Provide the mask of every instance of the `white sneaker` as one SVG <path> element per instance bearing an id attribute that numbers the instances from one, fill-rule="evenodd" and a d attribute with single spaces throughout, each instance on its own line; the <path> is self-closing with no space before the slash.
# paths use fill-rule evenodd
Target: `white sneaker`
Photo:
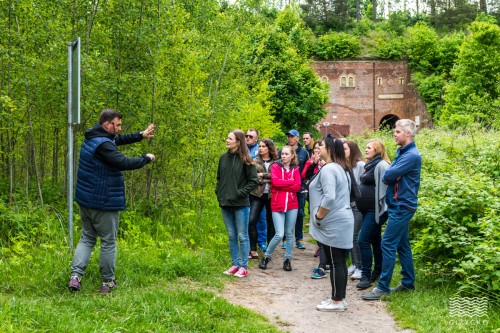
<path id="1" fill-rule="evenodd" d="M 342 302 L 344 306 L 345 310 L 347 310 L 349 305 L 347 301 L 345 300 L 347 299 L 343 299 Z"/>
<path id="2" fill-rule="evenodd" d="M 329 300 L 325 303 L 323 303 L 323 302 L 317 305 L 317 310 L 322 311 L 326 311 L 330 312 L 331 311 L 340 312 L 345 311 L 345 307 L 343 302 L 337 303 L 335 303 L 331 300 Z"/>
<path id="3" fill-rule="evenodd" d="M 351 264 L 348 268 L 348 276 L 350 276 L 355 272 L 356 268 L 356 266 Z"/>
<path id="4" fill-rule="evenodd" d="M 361 279 L 362 275 L 362 273 L 360 269 L 355 269 L 354 273 L 351 275 L 351 279 Z"/>

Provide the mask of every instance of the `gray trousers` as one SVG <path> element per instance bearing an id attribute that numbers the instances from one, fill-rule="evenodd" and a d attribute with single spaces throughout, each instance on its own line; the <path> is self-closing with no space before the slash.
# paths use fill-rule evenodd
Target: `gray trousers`
<path id="1" fill-rule="evenodd" d="M 116 248 L 116 241 L 119 222 L 119 211 L 102 211 L 80 206 L 80 213 L 82 225 L 82 234 L 74 254 L 74 257 L 71 266 L 71 273 L 80 277 L 85 274 L 85 270 L 88 265 L 91 254 L 97 240 L 97 236 L 101 238 L 100 260 L 100 271 L 103 281 L 115 280 Z"/>

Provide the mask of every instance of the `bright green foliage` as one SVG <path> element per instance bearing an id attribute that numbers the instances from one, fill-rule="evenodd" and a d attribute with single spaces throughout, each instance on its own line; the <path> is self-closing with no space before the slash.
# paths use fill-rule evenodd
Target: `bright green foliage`
<path id="1" fill-rule="evenodd" d="M 404 58 L 406 54 L 406 50 L 404 40 L 404 38 L 400 36 L 394 36 L 391 34 L 378 34 L 379 38 L 377 38 L 376 43 L 376 51 L 377 57 L 383 59 L 387 59 L 400 60 Z"/>
<path id="2" fill-rule="evenodd" d="M 310 130 L 326 113 L 322 106 L 327 102 L 328 85 L 320 80 L 309 65 L 309 60 L 306 56 L 308 52 L 306 47 L 309 34 L 298 34 L 298 28 L 305 29 L 304 25 L 296 8 L 288 7 L 278 14 L 275 21 L 268 26 L 262 28 L 261 32 L 255 37 L 254 46 L 251 56 L 251 62 L 257 66 L 257 74 L 268 78 L 268 90 L 272 93 L 271 102 L 271 114 L 281 125 L 283 132 L 293 128 L 300 130 Z"/>
<path id="3" fill-rule="evenodd" d="M 332 32 L 318 38 L 314 48 L 314 53 L 315 57 L 321 60 L 336 60 L 346 58 L 352 58 L 357 56 L 360 52 L 361 48 L 360 43 L 357 37 L 344 33 L 336 33 Z"/>
<path id="4" fill-rule="evenodd" d="M 446 83 L 445 79 L 437 74 L 427 75 L 417 72 L 412 77 L 418 87 L 418 91 L 421 98 L 425 101 L 427 109 L 433 119 L 438 119 L 441 113 L 442 105 L 442 96 L 444 92 L 444 87 Z"/>
<path id="5" fill-rule="evenodd" d="M 490 23 L 478 21 L 471 24 L 469 29 L 471 33 L 461 46 L 459 55 L 451 74 L 452 83 L 448 86 L 444 96 L 445 104 L 441 121 L 451 126 L 461 126 L 473 122 L 478 122 L 486 126 L 500 127 L 500 114 L 499 110 L 500 102 L 500 26 Z"/>
<path id="6" fill-rule="evenodd" d="M 414 253 L 421 263 L 425 272 L 439 276 L 454 275 L 462 285 L 479 289 L 483 288 L 495 292 L 500 290 L 499 278 L 500 256 L 500 217 L 498 213 L 500 206 L 498 183 L 500 179 L 500 160 L 497 153 L 500 148 L 500 137 L 498 132 L 447 133 L 440 131 L 422 131 L 417 137 L 417 144 L 423 156 L 423 163 L 421 189 L 419 193 L 419 209 L 411 225 Z"/>
<path id="7" fill-rule="evenodd" d="M 424 72 L 429 72 L 437 65 L 438 59 L 438 36 L 436 32 L 426 24 L 423 22 L 418 22 L 415 26 L 408 28 L 407 35 L 405 39 L 408 59 L 409 64 L 412 69 Z"/>

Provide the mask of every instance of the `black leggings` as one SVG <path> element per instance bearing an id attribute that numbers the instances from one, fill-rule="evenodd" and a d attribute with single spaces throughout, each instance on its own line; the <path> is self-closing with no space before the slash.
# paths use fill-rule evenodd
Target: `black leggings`
<path id="1" fill-rule="evenodd" d="M 258 237 L 257 228 L 257 222 L 259 221 L 262 210 L 265 206 L 266 210 L 267 238 L 268 244 L 273 237 L 275 233 L 270 204 L 270 201 L 266 192 L 260 197 L 250 195 L 250 207 L 249 226 L 250 251 L 257 251 L 257 241 Z"/>
<path id="2" fill-rule="evenodd" d="M 330 278 L 332 289 L 332 299 L 335 301 L 342 301 L 346 296 L 347 276 L 347 266 L 346 262 L 347 258 L 348 250 L 327 246 L 329 245 L 322 244 L 322 248 L 325 254 L 327 262 L 331 265 L 330 274 Z"/>

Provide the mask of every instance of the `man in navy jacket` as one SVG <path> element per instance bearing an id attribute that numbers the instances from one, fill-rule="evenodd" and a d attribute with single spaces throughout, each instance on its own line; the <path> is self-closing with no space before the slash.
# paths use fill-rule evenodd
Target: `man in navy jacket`
<path id="1" fill-rule="evenodd" d="M 416 133 L 416 126 L 414 122 L 408 119 L 397 120 L 394 135 L 395 143 L 400 146 L 397 152 L 395 160 L 385 172 L 382 181 L 388 185 L 386 197 L 389 219 L 381 242 L 383 260 L 382 265 L 382 270 L 377 287 L 371 292 L 361 296 L 366 300 L 377 300 L 381 297 L 393 292 L 411 291 L 415 289 L 414 283 L 415 279 L 414 267 L 410 245 L 409 234 L 409 224 L 416 211 L 418 202 L 417 196 L 420 184 L 420 176 L 422 160 L 414 141 L 414 137 Z M 389 288 L 396 261 L 397 252 L 402 268 L 402 281 L 396 288 Z"/>
<path id="2" fill-rule="evenodd" d="M 116 258 L 116 238 L 119 220 L 119 212 L 126 209 L 124 180 L 122 171 L 141 168 L 155 159 L 155 155 L 148 153 L 136 158 L 125 157 L 117 148 L 118 145 L 127 144 L 138 142 L 145 138 L 149 139 L 153 138 L 154 124 L 149 125 L 147 129 L 141 132 L 119 135 L 122 123 L 122 115 L 116 111 L 111 109 L 101 111 L 99 123 L 85 132 L 85 139 L 81 147 L 75 195 L 76 200 L 80 207 L 80 214 L 82 225 L 82 234 L 74 255 L 71 267 L 71 277 L 68 288 L 72 291 L 79 291 L 81 287 L 81 278 L 84 274 L 98 237 L 101 237 L 100 271 L 102 278 L 101 293 L 108 293 L 116 287 L 114 271 Z"/>

